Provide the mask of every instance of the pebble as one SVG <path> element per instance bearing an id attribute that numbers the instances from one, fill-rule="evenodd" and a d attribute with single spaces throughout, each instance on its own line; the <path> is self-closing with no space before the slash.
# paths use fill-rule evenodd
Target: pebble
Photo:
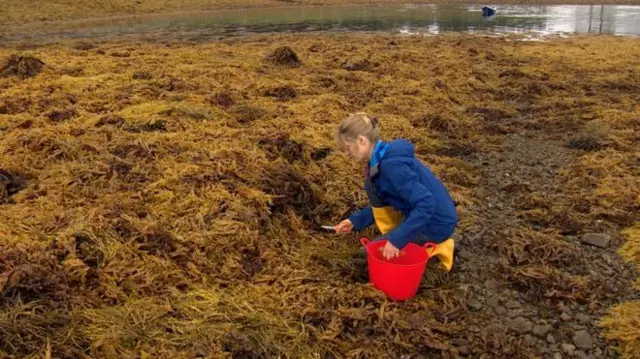
<path id="1" fill-rule="evenodd" d="M 560 318 L 565 321 L 569 321 L 573 318 L 570 315 L 565 312 L 563 312 L 560 317 L 562 317 Z"/>
<path id="2" fill-rule="evenodd" d="M 488 280 L 484 282 L 484 284 L 485 288 L 491 290 L 491 289 L 495 289 L 498 287 L 498 283 L 494 280 Z"/>
<path id="3" fill-rule="evenodd" d="M 533 324 L 527 319 L 523 317 L 517 317 L 511 321 L 511 328 L 515 331 L 519 333 L 523 334 L 531 332 Z"/>
<path id="4" fill-rule="evenodd" d="M 509 318 L 513 318 L 518 317 L 523 315 L 523 311 L 520 309 L 513 309 L 508 311 L 508 316 Z"/>
<path id="5" fill-rule="evenodd" d="M 497 314 L 502 316 L 506 315 L 508 311 L 507 310 L 505 307 L 501 306 L 497 306 L 495 309 L 495 310 Z"/>
<path id="6" fill-rule="evenodd" d="M 572 355 L 574 352 L 576 348 L 574 345 L 566 343 L 562 343 L 561 347 L 564 353 L 568 355 Z"/>
<path id="7" fill-rule="evenodd" d="M 555 344 L 556 343 L 556 339 L 555 338 L 552 334 L 548 334 L 546 338 L 547 342 L 551 344 Z"/>
<path id="8" fill-rule="evenodd" d="M 574 358 L 575 357 L 581 359 L 586 359 L 586 354 L 585 352 L 581 350 L 578 350 L 573 353 Z"/>
<path id="9" fill-rule="evenodd" d="M 610 242 L 611 242 L 611 236 L 607 235 L 608 234 L 591 233 L 587 233 L 581 239 L 582 243 L 588 244 L 594 246 L 601 248 L 606 248 L 608 247 Z"/>
<path id="10" fill-rule="evenodd" d="M 587 324 L 591 322 L 591 317 L 583 313 L 580 313 L 575 316 L 578 321 L 583 324 Z"/>
<path id="11" fill-rule="evenodd" d="M 557 352 L 555 354 L 554 352 L 553 359 L 563 359 L 563 358 L 562 354 L 561 354 Z"/>
<path id="12" fill-rule="evenodd" d="M 576 332 L 574 335 L 573 339 L 574 343 L 578 348 L 583 349 L 591 349 L 593 345 L 593 340 L 591 336 L 587 331 L 583 330 L 582 331 Z"/>
<path id="13" fill-rule="evenodd" d="M 536 339 L 536 338 L 529 334 L 526 334 L 524 337 L 524 341 L 525 345 L 531 347 L 535 345 L 537 340 Z"/>
<path id="14" fill-rule="evenodd" d="M 602 351 L 600 348 L 596 348 L 594 351 L 594 354 L 597 358 L 602 357 L 603 352 Z"/>
<path id="15" fill-rule="evenodd" d="M 459 297 L 466 298 L 472 294 L 472 291 L 470 286 L 468 285 L 460 285 L 459 287 L 455 289 L 455 293 L 456 297 Z"/>
<path id="16" fill-rule="evenodd" d="M 487 305 L 493 308 L 497 307 L 499 304 L 499 298 L 495 296 L 494 297 L 490 297 L 486 302 Z"/>
<path id="17" fill-rule="evenodd" d="M 511 309 L 516 309 L 521 308 L 521 304 L 517 301 L 513 300 L 509 300 L 505 305 L 506 308 Z"/>
<path id="18" fill-rule="evenodd" d="M 471 300 L 469 304 L 469 307 L 474 310 L 478 311 L 482 309 L 483 308 L 483 304 L 476 300 Z"/>
<path id="19" fill-rule="evenodd" d="M 473 254 L 469 251 L 460 249 L 458 253 L 460 259 L 465 260 L 471 260 L 473 256 Z"/>
<path id="20" fill-rule="evenodd" d="M 547 334 L 552 328 L 550 325 L 537 325 L 533 327 L 533 334 L 539 337 L 545 337 Z"/>

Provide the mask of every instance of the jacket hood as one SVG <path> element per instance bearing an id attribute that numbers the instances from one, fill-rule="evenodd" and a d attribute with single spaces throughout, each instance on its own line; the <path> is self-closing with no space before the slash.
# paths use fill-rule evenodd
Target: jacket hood
<path id="1" fill-rule="evenodd" d="M 413 158 L 415 154 L 415 149 L 414 145 L 407 140 L 403 139 L 398 139 L 390 142 L 388 147 L 384 156 L 385 159 L 388 159 L 396 157 L 406 157 Z"/>

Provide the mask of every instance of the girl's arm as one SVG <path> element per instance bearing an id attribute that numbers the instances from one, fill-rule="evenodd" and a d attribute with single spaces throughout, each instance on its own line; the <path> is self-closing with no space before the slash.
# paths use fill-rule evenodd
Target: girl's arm
<path id="1" fill-rule="evenodd" d="M 352 223 L 355 231 L 360 231 L 370 226 L 374 223 L 374 219 L 373 212 L 371 206 L 367 206 L 367 207 L 352 214 L 349 219 Z"/>

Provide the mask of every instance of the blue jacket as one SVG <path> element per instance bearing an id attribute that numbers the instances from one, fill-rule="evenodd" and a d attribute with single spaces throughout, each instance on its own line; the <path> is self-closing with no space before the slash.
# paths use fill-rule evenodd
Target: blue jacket
<path id="1" fill-rule="evenodd" d="M 404 214 L 404 221 L 398 226 L 384 236 L 397 248 L 401 249 L 409 242 L 415 240 L 421 242 L 418 237 L 423 236 L 430 241 L 438 243 L 448 239 L 453 233 L 458 222 L 458 218 L 454 203 L 447 190 L 438 178 L 421 162 L 415 156 L 414 146 L 406 140 L 400 139 L 389 142 L 387 146 L 376 146 L 376 152 L 381 148 L 385 149 L 379 161 L 379 174 L 372 179 L 381 200 Z M 370 206 L 355 213 L 349 217 L 356 231 L 362 230 L 374 223 L 373 211 Z"/>

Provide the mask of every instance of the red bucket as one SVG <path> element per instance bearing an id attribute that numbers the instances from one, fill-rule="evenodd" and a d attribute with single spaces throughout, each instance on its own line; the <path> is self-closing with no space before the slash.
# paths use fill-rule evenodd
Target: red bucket
<path id="1" fill-rule="evenodd" d="M 422 246 L 411 243 L 407 244 L 402 250 L 399 257 L 391 260 L 385 260 L 382 255 L 382 250 L 388 241 L 384 240 L 371 242 L 368 238 L 364 237 L 360 241 L 366 249 L 367 254 L 369 278 L 374 287 L 382 291 L 394 300 L 404 300 L 409 299 L 416 295 L 420 283 L 427 263 L 429 258 L 429 255 L 426 249 L 431 248 L 437 248 L 437 244 L 433 243 L 427 243 Z"/>

